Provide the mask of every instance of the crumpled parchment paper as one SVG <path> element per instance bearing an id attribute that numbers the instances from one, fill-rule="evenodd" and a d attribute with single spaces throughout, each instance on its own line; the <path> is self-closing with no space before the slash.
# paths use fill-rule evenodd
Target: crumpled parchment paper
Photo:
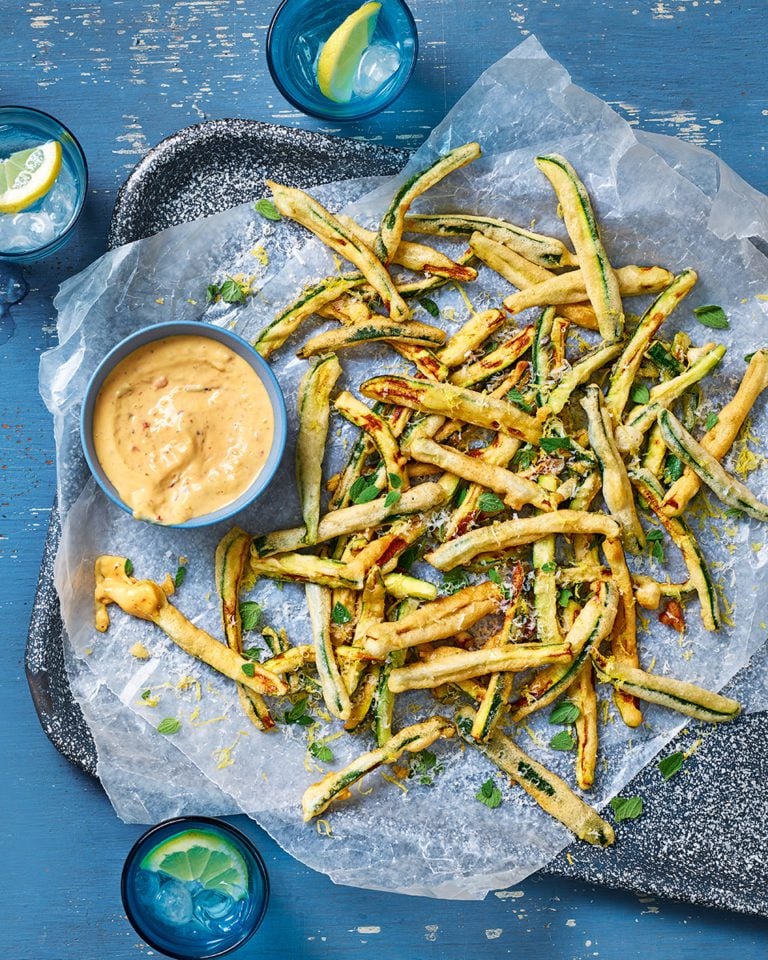
<path id="1" fill-rule="evenodd" d="M 188 576 L 175 602 L 196 624 L 220 636 L 219 614 L 212 577 L 214 548 L 225 527 L 178 531 L 135 522 L 107 501 L 86 474 L 78 437 L 79 408 L 85 385 L 98 360 L 121 338 L 144 325 L 181 317 L 233 325 L 250 338 L 310 280 L 334 271 L 333 258 L 291 224 L 267 224 L 246 205 L 110 252 L 63 285 L 57 300 L 60 345 L 41 359 L 41 392 L 55 420 L 63 538 L 55 567 L 67 637 L 70 681 L 97 743 L 101 779 L 120 817 L 142 823 L 184 813 L 248 813 L 294 856 L 338 882 L 389 891 L 472 899 L 521 880 L 548 862 L 571 839 L 567 831 L 494 771 L 482 757 L 450 740 L 434 746 L 440 768 L 431 787 L 406 779 L 404 790 L 376 773 L 326 815 L 328 832 L 302 823 L 299 804 L 304 788 L 323 774 L 318 764 L 307 759 L 305 729 L 288 725 L 267 736 L 247 727 L 231 683 L 185 655 L 156 629 L 116 612 L 107 635 L 93 630 L 93 560 L 102 552 L 131 556 L 137 576 L 160 578 L 187 556 Z M 484 73 L 418 150 L 397 182 L 452 146 L 478 139 L 484 156 L 420 199 L 418 209 L 488 213 L 565 238 L 551 189 L 532 161 L 537 153 L 558 152 L 568 157 L 588 185 L 614 265 L 633 263 L 696 268 L 701 282 L 664 329 L 689 331 L 696 344 L 723 339 L 729 352 L 704 389 L 703 418 L 728 400 L 745 368 L 744 355 L 766 343 L 768 262 L 758 247 L 768 236 L 768 201 L 703 149 L 634 130 L 606 104 L 572 84 L 565 70 L 531 37 Z M 763 569 L 768 559 L 765 529 L 749 521 L 710 521 L 701 511 L 691 519 L 721 590 L 727 625 L 715 635 L 702 630 L 695 599 L 687 605 L 687 631 L 682 638 L 650 616 L 640 641 L 643 664 L 719 690 L 765 643 L 768 591 Z M 689 720 L 648 705 L 644 727 L 630 732 L 618 721 L 602 725 L 599 776 L 590 801 L 603 807 Z M 291 436 L 283 465 L 265 499 L 239 516 L 238 523 L 256 534 L 298 522 Z M 293 643 L 308 642 L 309 628 L 301 587 L 261 582 L 252 595 L 265 607 L 264 623 L 286 628 Z M 363 223 L 374 224 L 388 203 L 394 182 L 328 184 L 315 194 L 334 210 L 346 205 Z M 206 284 L 233 273 L 256 274 L 257 294 L 243 307 L 205 306 Z M 554 729 L 538 714 L 519 741 L 523 748 L 572 782 L 572 758 L 545 747 Z M 367 375 L 405 369 L 395 354 L 381 349 L 344 354 L 344 383 L 354 389 Z M 293 356 L 306 327 L 273 360 L 290 411 L 304 364 Z M 467 292 L 478 309 L 509 292 L 504 282 L 485 269 Z M 764 670 L 740 679 L 737 690 L 751 710 L 768 705 Z M 719 303 L 730 317 L 730 331 L 710 331 L 695 322 L 692 306 Z M 455 288 L 435 293 L 447 328 L 463 322 L 469 311 Z M 399 698 L 397 725 L 438 710 L 428 694 Z M 342 766 L 371 745 L 367 735 L 333 740 L 334 766 Z M 354 431 L 334 419 L 329 472 L 341 465 Z M 760 400 L 753 412 L 749 445 L 760 457 L 768 413 Z M 502 790 L 503 805 L 491 811 L 474 797 L 490 775 Z M 763 499 L 768 495 L 768 472 L 761 459 L 748 484 Z M 154 730 L 167 715 L 181 719 L 181 730 L 171 738 Z M 669 574 L 681 580 L 684 568 L 668 543 Z M 140 662 L 128 650 L 139 639 L 152 655 Z M 251 252 L 261 246 L 270 254 L 266 267 Z M 319 737 L 336 729 L 322 724 Z"/>

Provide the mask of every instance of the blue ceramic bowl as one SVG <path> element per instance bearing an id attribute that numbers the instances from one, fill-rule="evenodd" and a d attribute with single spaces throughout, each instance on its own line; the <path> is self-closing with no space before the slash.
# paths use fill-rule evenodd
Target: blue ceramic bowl
<path id="1" fill-rule="evenodd" d="M 82 445 L 87 463 L 95 479 L 107 496 L 119 507 L 131 514 L 131 509 L 120 497 L 98 460 L 93 439 L 93 416 L 96 400 L 105 380 L 117 364 L 132 352 L 150 342 L 174 336 L 187 335 L 207 337 L 225 345 L 250 365 L 264 386 L 271 404 L 274 417 L 274 433 L 272 446 L 264 466 L 248 489 L 235 500 L 214 512 L 194 517 L 180 524 L 167 524 L 173 527 L 190 528 L 211 525 L 231 518 L 257 499 L 267 488 L 283 457 L 287 431 L 287 416 L 284 399 L 279 384 L 268 364 L 249 343 L 230 330 L 197 321 L 173 321 L 147 327 L 127 337 L 111 350 L 95 370 L 87 386 L 82 406 L 80 424 Z"/>

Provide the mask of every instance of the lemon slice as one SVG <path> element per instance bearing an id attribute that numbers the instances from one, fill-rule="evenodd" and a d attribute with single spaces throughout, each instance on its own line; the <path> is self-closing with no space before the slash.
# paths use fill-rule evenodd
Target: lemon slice
<path id="1" fill-rule="evenodd" d="M 381 2 L 367 2 L 347 17 L 331 35 L 322 49 L 317 65 L 317 79 L 320 90 L 325 97 L 336 103 L 348 103 L 352 96 L 355 75 L 362 56 L 372 39 L 381 7 Z"/>
<path id="2" fill-rule="evenodd" d="M 188 830 L 176 835 L 154 847 L 141 861 L 140 868 L 152 872 L 161 872 L 180 881 L 198 881 L 207 889 L 217 889 L 229 894 L 235 900 L 241 900 L 248 893 L 248 866 L 237 848 L 222 837 L 197 830 Z"/>
<path id="3" fill-rule="evenodd" d="M 49 191 L 58 177 L 61 167 L 62 150 L 60 142 L 52 140 L 31 148 L 15 152 L 8 158 L 0 162 L 0 213 L 15 213 L 25 209 Z"/>

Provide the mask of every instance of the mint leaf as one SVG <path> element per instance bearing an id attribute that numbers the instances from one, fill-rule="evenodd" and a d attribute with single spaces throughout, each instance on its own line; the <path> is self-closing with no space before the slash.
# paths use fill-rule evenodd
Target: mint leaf
<path id="1" fill-rule="evenodd" d="M 661 541 L 663 538 L 663 532 L 658 529 L 652 529 L 646 533 L 646 539 L 649 541 Z"/>
<path id="2" fill-rule="evenodd" d="M 518 450 L 513 459 L 513 465 L 520 469 L 524 470 L 531 466 L 536 457 L 536 450 L 531 444 L 526 444 Z"/>
<path id="3" fill-rule="evenodd" d="M 525 412 L 531 412 L 532 408 L 531 405 L 526 402 L 522 393 L 516 388 L 512 388 L 506 395 L 507 400 L 519 407 Z"/>
<path id="4" fill-rule="evenodd" d="M 254 677 L 255 673 L 255 666 L 253 662 L 249 661 L 242 664 L 241 669 L 244 674 L 249 677 Z"/>
<path id="5" fill-rule="evenodd" d="M 499 572 L 496 568 L 491 568 L 488 572 L 488 576 L 490 580 L 498 585 L 501 585 L 503 581 L 501 576 Z"/>
<path id="6" fill-rule="evenodd" d="M 352 615 L 346 606 L 340 602 L 336 602 L 333 608 L 331 616 L 332 623 L 339 625 L 347 623 L 351 621 Z"/>
<path id="7" fill-rule="evenodd" d="M 615 797 L 611 799 L 610 804 L 614 814 L 614 817 L 617 823 L 626 820 L 632 820 L 638 818 L 643 811 L 643 802 L 641 798 L 636 796 L 626 798 L 620 797 Z"/>
<path id="8" fill-rule="evenodd" d="M 266 219 L 273 221 L 280 221 L 282 218 L 274 203 L 270 200 L 266 198 L 263 198 L 254 203 L 254 210 Z"/>
<path id="9" fill-rule="evenodd" d="M 176 718 L 167 717 L 161 720 L 156 729 L 159 734 L 171 735 L 177 733 L 181 728 L 181 722 Z"/>
<path id="10" fill-rule="evenodd" d="M 467 573 L 459 567 L 444 574 L 442 580 L 442 587 L 444 592 L 449 595 L 452 594 L 465 587 L 469 584 L 469 579 Z"/>
<path id="11" fill-rule="evenodd" d="M 573 597 L 573 592 L 568 588 L 564 588 L 559 591 L 558 598 L 558 605 L 563 608 L 567 607 L 569 603 Z"/>
<path id="12" fill-rule="evenodd" d="M 308 697 L 303 697 L 289 710 L 284 713 L 283 719 L 286 724 L 296 724 L 306 726 L 310 725 L 314 722 L 311 716 L 307 714 L 307 707 Z"/>
<path id="13" fill-rule="evenodd" d="M 312 756 L 322 762 L 332 762 L 334 758 L 333 753 L 329 747 L 319 741 L 315 741 L 309 745 L 309 750 Z"/>
<path id="14" fill-rule="evenodd" d="M 386 496 L 384 504 L 387 508 L 397 503 L 401 498 L 401 493 L 397 490 L 391 490 Z"/>
<path id="15" fill-rule="evenodd" d="M 505 509 L 505 503 L 494 493 L 487 492 L 480 495 L 478 499 L 478 507 L 482 513 L 493 514 L 500 512 Z"/>
<path id="16" fill-rule="evenodd" d="M 222 300 L 227 303 L 244 303 L 246 299 L 242 289 L 238 283 L 229 277 L 220 285 L 219 292 Z"/>
<path id="17" fill-rule="evenodd" d="M 133 569 L 134 569 L 132 561 L 129 558 L 125 560 L 124 567 L 124 571 L 127 576 L 131 576 L 133 573 Z"/>
<path id="18" fill-rule="evenodd" d="M 694 313 L 698 321 L 704 326 L 715 329 L 728 329 L 730 326 L 728 319 L 724 311 L 720 306 L 714 305 L 704 305 L 694 309 Z"/>
<path id="19" fill-rule="evenodd" d="M 678 751 L 671 754 L 659 761 L 658 766 L 660 773 L 665 781 L 670 779 L 673 775 L 679 771 L 683 764 L 685 757 L 683 753 Z"/>
<path id="20" fill-rule="evenodd" d="M 557 564 L 553 559 L 544 563 L 541 567 L 541 571 L 547 573 L 551 573 L 556 572 L 557 568 Z"/>
<path id="21" fill-rule="evenodd" d="M 435 302 L 428 298 L 421 298 L 418 302 L 431 316 L 437 318 L 440 314 L 439 308 Z"/>
<path id="22" fill-rule="evenodd" d="M 499 807 L 502 801 L 502 796 L 500 791 L 494 782 L 492 778 L 488 778 L 481 786 L 475 797 L 479 801 L 491 809 Z"/>
<path id="23" fill-rule="evenodd" d="M 358 504 L 367 503 L 375 499 L 379 496 L 379 491 L 376 485 L 374 475 L 364 477 L 359 477 L 352 485 L 349 492 L 349 496 L 353 503 Z"/>
<path id="24" fill-rule="evenodd" d="M 146 701 L 147 700 L 151 697 L 151 689 L 148 688 L 141 692 L 141 699 Z"/>
<path id="25" fill-rule="evenodd" d="M 432 786 L 434 782 L 434 777 L 440 774 L 444 769 L 442 765 L 437 762 L 437 758 L 435 754 L 428 750 L 423 750 L 413 756 L 410 766 L 409 777 L 415 776 L 419 778 L 419 783 L 426 786 Z"/>
<path id="26" fill-rule="evenodd" d="M 209 303 L 215 302 L 219 299 L 220 295 L 220 287 L 216 284 L 209 284 L 206 289 L 206 302 Z"/>
<path id="27" fill-rule="evenodd" d="M 574 723 L 580 715 L 580 708 L 570 701 L 566 701 L 557 705 L 550 714 L 549 719 L 549 723 L 555 725 L 561 724 L 566 725 Z"/>
<path id="28" fill-rule="evenodd" d="M 553 453 L 559 451 L 572 449 L 572 443 L 570 438 L 566 437 L 556 437 L 543 437 L 540 441 L 540 446 L 546 453 Z"/>
<path id="29" fill-rule="evenodd" d="M 417 542 L 412 544 L 405 549 L 400 556 L 397 565 L 398 568 L 406 572 L 410 570 L 414 563 L 420 559 L 423 546 Z"/>
<path id="30" fill-rule="evenodd" d="M 239 606 L 242 630 L 247 632 L 254 630 L 258 627 L 262 616 L 262 608 L 260 604 L 254 601 L 242 601 Z"/>
<path id="31" fill-rule="evenodd" d="M 649 402 L 650 398 L 650 393 L 647 387 L 643 385 L 639 385 L 632 390 L 631 399 L 638 404 L 645 404 Z"/>
<path id="32" fill-rule="evenodd" d="M 549 742 L 549 747 L 555 750 L 567 752 L 573 750 L 576 744 L 575 738 L 570 729 L 566 729 L 559 732 L 553 736 Z"/>
<path id="33" fill-rule="evenodd" d="M 725 514 L 728 518 L 735 519 L 742 519 L 744 516 L 743 512 L 737 508 L 729 508 L 725 510 Z"/>
<path id="34" fill-rule="evenodd" d="M 718 415 L 712 411 L 708 416 L 705 422 L 705 430 L 708 431 L 718 424 L 719 420 Z"/>
<path id="35" fill-rule="evenodd" d="M 671 485 L 683 475 L 684 469 L 684 465 L 679 458 L 669 453 L 665 462 L 664 480 Z"/>
<path id="36" fill-rule="evenodd" d="M 399 489 L 402 485 L 402 479 L 399 475 L 395 473 L 389 472 L 388 475 L 389 484 L 392 489 Z"/>
<path id="37" fill-rule="evenodd" d="M 261 662 L 262 650 L 256 647 L 249 647 L 243 649 L 241 654 L 245 659 L 257 662 Z"/>
<path id="38" fill-rule="evenodd" d="M 186 565 L 181 564 L 177 569 L 174 578 L 174 585 L 175 589 L 179 589 L 183 583 L 185 579 L 187 574 L 187 570 Z"/>

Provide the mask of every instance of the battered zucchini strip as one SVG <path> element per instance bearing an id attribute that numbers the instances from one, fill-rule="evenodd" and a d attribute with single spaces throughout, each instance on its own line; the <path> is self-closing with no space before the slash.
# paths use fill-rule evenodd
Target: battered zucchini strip
<path id="1" fill-rule="evenodd" d="M 635 668 L 640 666 L 637 648 L 637 638 L 634 591 L 631 577 L 621 544 L 617 539 L 605 538 L 602 545 L 603 551 L 611 570 L 611 576 L 620 593 L 620 603 L 610 640 L 611 654 L 615 661 L 622 666 Z M 625 724 L 632 729 L 642 724 L 643 717 L 638 707 L 637 699 L 617 689 L 614 693 L 614 702 Z"/>
<path id="2" fill-rule="evenodd" d="M 518 672 L 551 663 L 568 663 L 572 658 L 571 648 L 567 643 L 551 645 L 536 643 L 507 643 L 502 646 L 470 651 L 447 648 L 456 651 L 449 655 L 430 656 L 427 661 L 408 664 L 392 670 L 389 679 L 389 689 L 395 693 L 416 689 L 428 689 L 444 683 L 453 683 L 497 672 Z"/>
<path id="3" fill-rule="evenodd" d="M 418 273 L 423 273 L 469 283 L 477 278 L 477 271 L 473 268 L 457 263 L 441 252 L 423 244 L 401 240 L 390 262 Z M 360 226 L 350 217 L 338 214 L 339 221 L 362 242 L 373 250 L 377 234 Z"/>
<path id="4" fill-rule="evenodd" d="M 385 267 L 369 248 L 352 235 L 329 211 L 307 193 L 267 180 L 266 185 L 270 188 L 276 208 L 284 216 L 294 220 L 307 228 L 336 253 L 350 261 L 364 276 L 377 293 L 391 318 L 396 321 L 408 320 L 410 312 Z"/>
<path id="5" fill-rule="evenodd" d="M 380 623 L 384 620 L 385 606 L 385 588 L 380 568 L 375 564 L 368 572 L 360 599 L 360 608 L 352 642 L 353 647 L 363 649 L 367 629 L 375 624 Z M 350 696 L 354 695 L 366 664 L 362 661 L 352 661 L 342 668 L 342 678 Z"/>
<path id="6" fill-rule="evenodd" d="M 412 613 L 395 622 L 376 623 L 367 627 L 363 644 L 365 651 L 382 660 L 391 650 L 402 649 L 451 637 L 459 631 L 468 629 L 484 617 L 498 610 L 502 599 L 502 591 L 498 585 L 489 581 L 462 589 L 453 594 L 424 605 Z"/>
<path id="7" fill-rule="evenodd" d="M 690 387 L 704 378 L 719 364 L 727 349 L 722 345 L 708 344 L 702 351 L 702 355 L 683 373 L 676 377 L 651 388 L 648 403 L 637 406 L 630 412 L 623 424 L 618 425 L 615 432 L 616 442 L 619 450 L 626 454 L 634 453 L 640 448 L 644 435 L 656 422 L 659 412 L 665 409 Z"/>
<path id="8" fill-rule="evenodd" d="M 306 531 L 304 542 L 311 545 L 316 542 L 319 521 L 322 467 L 329 422 L 329 403 L 330 395 L 343 369 L 333 353 L 310 367 L 300 383 L 297 402 L 298 406 L 299 427 L 296 444 L 296 470 L 297 484 Z"/>
<path id="9" fill-rule="evenodd" d="M 450 447 L 442 446 L 429 439 L 417 439 L 409 446 L 409 453 L 416 460 L 437 465 L 448 472 L 471 482 L 477 483 L 501 495 L 507 505 L 514 510 L 519 510 L 526 504 L 532 504 L 543 510 L 555 509 L 558 501 L 556 494 L 545 491 L 539 485 L 504 468 L 468 455 Z"/>
<path id="10" fill-rule="evenodd" d="M 632 578 L 634 593 L 637 604 L 645 609 L 658 609 L 662 598 L 670 598 L 678 600 L 684 598 L 687 594 L 695 591 L 695 586 L 690 579 L 682 583 L 661 582 L 647 576 L 636 574 Z"/>
<path id="11" fill-rule="evenodd" d="M 683 520 L 678 517 L 668 517 L 663 510 L 663 488 L 655 476 L 648 471 L 638 469 L 631 472 L 631 480 L 638 493 L 659 519 L 680 551 L 687 568 L 690 580 L 699 597 L 702 622 L 705 628 L 711 632 L 719 629 L 721 622 L 716 591 L 704 557 L 694 537 Z"/>
<path id="12" fill-rule="evenodd" d="M 597 458 L 602 478 L 602 490 L 606 505 L 610 513 L 621 527 L 623 542 L 630 553 L 638 554 L 645 545 L 645 536 L 636 512 L 632 489 L 624 464 L 616 445 L 609 413 L 605 408 L 601 391 L 597 385 L 592 384 L 587 387 L 581 405 L 587 414 L 589 442 Z"/>
<path id="13" fill-rule="evenodd" d="M 408 298 L 422 297 L 426 294 L 443 286 L 449 282 L 448 278 L 437 275 L 431 275 L 420 279 L 410 280 L 397 279 L 396 287 L 401 296 Z M 468 266 L 475 262 L 475 257 L 471 250 L 467 250 L 461 255 L 455 258 L 455 262 L 461 266 Z M 364 296 L 375 297 L 375 292 L 371 289 L 361 288 Z"/>
<path id="14" fill-rule="evenodd" d="M 507 550 L 527 544 L 551 533 L 562 534 L 581 533 L 615 537 L 619 535 L 620 528 L 616 521 L 605 515 L 569 510 L 560 510 L 527 518 L 509 520 L 476 529 L 438 547 L 426 555 L 425 559 L 433 566 L 443 572 L 467 563 L 482 553 Z"/>
<path id="15" fill-rule="evenodd" d="M 392 669 L 402 666 L 405 662 L 407 650 L 396 650 L 389 653 L 381 666 L 378 677 L 378 682 L 373 709 L 373 729 L 378 747 L 383 746 L 392 735 L 392 721 L 395 695 L 389 690 L 388 681 Z M 407 599 L 398 604 L 394 620 L 400 620 L 415 610 L 417 605 L 413 599 Z"/>
<path id="16" fill-rule="evenodd" d="M 451 738 L 456 730 L 450 721 L 440 716 L 433 716 L 428 719 L 404 728 L 380 747 L 362 755 L 339 771 L 329 773 L 320 781 L 307 788 L 303 795 L 302 802 L 304 821 L 307 822 L 322 813 L 334 799 L 343 799 L 350 796 L 349 788 L 366 774 L 382 765 L 395 763 L 406 751 L 416 753 L 428 748 L 440 737 Z"/>
<path id="17" fill-rule="evenodd" d="M 115 603 L 127 614 L 154 623 L 176 644 L 188 654 L 200 660 L 218 672 L 260 694 L 281 695 L 288 693 L 288 687 L 280 678 L 260 665 L 248 660 L 192 623 L 175 607 L 171 605 L 163 588 L 152 580 L 139 580 L 125 573 L 126 558 L 104 555 L 95 560 L 95 627 L 100 632 L 105 632 L 109 626 L 108 604 Z"/>
<path id="18" fill-rule="evenodd" d="M 521 330 L 479 359 L 456 370 L 450 377 L 450 382 L 461 387 L 467 387 L 472 386 L 512 366 L 529 348 L 533 342 L 534 334 L 534 326 L 528 326 Z"/>
<path id="19" fill-rule="evenodd" d="M 474 233 L 470 240 L 470 247 L 477 257 L 511 284 L 521 290 L 546 281 L 557 275 L 504 245 L 479 233 Z M 597 321 L 593 309 L 588 303 L 579 304 L 561 305 L 558 311 L 569 321 L 586 328 L 597 330 Z"/>
<path id="20" fill-rule="evenodd" d="M 441 382 L 447 379 L 450 371 L 447 366 L 440 361 L 433 351 L 426 347 L 391 341 L 390 344 L 400 356 L 414 364 L 418 372 L 429 380 L 436 382 Z"/>
<path id="21" fill-rule="evenodd" d="M 646 449 L 642 462 L 643 468 L 649 470 L 654 476 L 659 477 L 663 471 L 667 453 L 667 451 L 657 422 L 652 427 L 649 433 Z"/>
<path id="22" fill-rule="evenodd" d="M 347 720 L 351 712 L 351 702 L 336 660 L 330 632 L 331 618 L 331 596 L 329 590 L 314 583 L 308 583 L 305 587 L 306 600 L 312 629 L 316 668 L 319 676 L 324 701 L 330 713 L 339 719 Z"/>
<path id="23" fill-rule="evenodd" d="M 463 708 L 456 715 L 456 728 L 463 737 L 517 783 L 549 814 L 558 820 L 580 839 L 594 845 L 605 847 L 613 844 L 615 838 L 612 826 L 601 818 L 596 811 L 579 798 L 564 781 L 525 753 L 507 736 L 495 731 L 487 742 L 478 743 L 468 738 L 474 714 L 470 708 Z"/>
<path id="24" fill-rule="evenodd" d="M 387 475 L 389 489 L 405 492 L 408 487 L 408 476 L 404 468 L 408 460 L 400 451 L 398 444 L 385 420 L 347 391 L 343 391 L 337 398 L 334 404 L 335 409 L 350 422 L 366 432 L 372 439 L 383 461 Z"/>
<path id="25" fill-rule="evenodd" d="M 529 371 L 529 363 L 521 360 L 506 377 L 492 390 L 487 391 L 486 395 L 492 399 L 502 399 L 509 400 L 508 394 L 514 388 L 526 377 Z M 449 419 L 444 421 L 440 428 L 432 437 L 438 442 L 443 442 L 464 427 L 462 420 Z"/>
<path id="26" fill-rule="evenodd" d="M 362 590 L 365 571 L 353 562 L 346 563 L 328 558 L 296 553 L 284 553 L 277 556 L 259 558 L 252 553 L 250 564 L 251 575 L 282 581 L 302 582 L 331 587 L 345 587 L 355 590 Z"/>
<path id="27" fill-rule="evenodd" d="M 692 270 L 685 270 L 674 278 L 668 287 L 662 291 L 642 316 L 636 329 L 626 345 L 612 373 L 609 389 L 606 396 L 606 405 L 616 424 L 621 421 L 635 377 L 645 354 L 661 325 L 670 315 L 679 302 L 690 292 L 697 280 L 697 274 Z"/>
<path id="28" fill-rule="evenodd" d="M 621 350 L 621 343 L 604 343 L 583 355 L 579 360 L 565 368 L 565 372 L 560 374 L 557 378 L 557 383 L 545 399 L 546 409 L 555 416 L 561 412 L 578 386 L 590 381 L 594 374 L 618 355 Z"/>
<path id="29" fill-rule="evenodd" d="M 215 552 L 215 580 L 220 600 L 222 620 L 226 642 L 229 648 L 239 655 L 243 654 L 242 627 L 239 604 L 240 585 L 249 560 L 251 539 L 250 535 L 235 526 L 220 540 Z M 275 724 L 268 707 L 262 696 L 238 682 L 237 687 L 238 697 L 244 713 L 257 728 L 264 731 L 274 728 Z"/>
<path id="30" fill-rule="evenodd" d="M 738 702 L 690 683 L 636 669 L 619 665 L 611 658 L 607 658 L 595 651 L 593 656 L 596 672 L 601 680 L 651 703 L 659 704 L 696 719 L 711 722 L 721 722 L 733 719 L 742 711 Z"/>
<path id="31" fill-rule="evenodd" d="M 552 333 L 555 317 L 555 307 L 548 307 L 540 313 L 535 322 L 531 358 L 531 383 L 536 389 L 536 397 L 538 405 L 544 405 L 552 371 L 553 348 L 552 343 Z"/>
<path id="32" fill-rule="evenodd" d="M 623 334 L 624 318 L 619 281 L 611 265 L 601 240 L 588 192 L 571 165 L 562 155 L 537 156 L 534 162 L 551 183 L 559 202 L 566 228 L 571 239 L 580 265 L 588 297 L 595 311 L 601 336 L 608 341 L 616 340 Z"/>
<path id="33" fill-rule="evenodd" d="M 359 273 L 345 275 L 328 277 L 310 287 L 306 288 L 294 302 L 287 307 L 270 323 L 259 332 L 252 344 L 262 357 L 267 358 L 284 343 L 306 318 L 319 311 L 327 304 L 335 300 L 342 294 L 361 285 L 365 278 Z"/>
<path id="34" fill-rule="evenodd" d="M 575 265 L 578 261 L 560 240 L 532 232 L 504 220 L 465 214 L 428 214 L 406 216 L 405 231 L 449 237 L 472 237 L 477 234 L 506 247 L 536 265 L 555 268 Z"/>
<path id="35" fill-rule="evenodd" d="M 414 321 L 398 322 L 376 316 L 370 320 L 348 325 L 321 333 L 307 340 L 297 352 L 297 356 L 304 359 L 317 354 L 358 346 L 373 342 L 385 342 L 435 348 L 441 346 L 445 339 L 445 333 L 439 328 Z"/>
<path id="36" fill-rule="evenodd" d="M 717 416 L 717 422 L 704 436 L 700 442 L 703 449 L 719 461 L 724 457 L 731 447 L 756 400 L 768 385 L 768 350 L 760 349 L 752 356 L 744 376 L 732 400 L 724 406 Z M 682 476 L 672 485 L 664 498 L 663 505 L 664 512 L 669 516 L 680 515 L 701 487 L 700 477 L 687 466 Z"/>
<path id="37" fill-rule="evenodd" d="M 724 469 L 718 460 L 699 443 L 690 434 L 669 410 L 661 410 L 658 416 L 658 420 L 662 436 L 670 452 L 676 456 L 687 466 L 691 468 L 722 502 L 756 519 L 764 522 L 768 521 L 768 505 L 757 499 L 748 488 Z"/>
<path id="38" fill-rule="evenodd" d="M 570 698 L 579 711 L 575 724 L 577 740 L 577 751 L 575 767 L 576 783 L 584 791 L 591 789 L 594 783 L 598 744 L 597 699 L 593 677 L 593 670 L 591 664 L 581 672 L 568 691 Z"/>
<path id="39" fill-rule="evenodd" d="M 369 305 L 363 300 L 347 294 L 341 296 L 320 308 L 317 312 L 319 316 L 337 321 L 345 325 L 358 324 L 374 319 L 374 314 Z"/>
<path id="40" fill-rule="evenodd" d="M 471 354 L 481 346 L 486 339 L 506 322 L 506 316 L 499 309 L 492 309 L 473 314 L 449 339 L 446 344 L 437 354 L 441 362 L 450 368 L 459 366 L 464 363 Z"/>
<path id="41" fill-rule="evenodd" d="M 362 681 L 358 683 L 352 699 L 350 714 L 344 724 L 344 729 L 348 732 L 353 732 L 364 722 L 374 702 L 381 669 L 379 664 L 370 663 L 365 667 Z"/>
<path id="42" fill-rule="evenodd" d="M 557 610 L 558 592 L 556 582 L 556 539 L 554 533 L 533 542 L 532 553 L 532 567 L 535 575 L 533 581 L 534 609 L 536 617 L 537 637 L 542 643 L 559 643 L 563 640 L 558 621 Z M 544 489 L 551 491 L 557 486 L 557 479 L 550 475 L 540 476 L 537 484 Z"/>
<path id="43" fill-rule="evenodd" d="M 387 594 L 397 599 L 411 599 L 430 601 L 435 599 L 437 595 L 437 588 L 435 584 L 406 574 L 398 573 L 389 573 L 384 576 L 384 582 Z"/>
<path id="44" fill-rule="evenodd" d="M 529 287 L 507 297 L 503 302 L 506 309 L 511 313 L 515 314 L 532 307 L 578 303 L 582 301 L 586 294 L 586 284 L 583 270 L 579 268 L 553 277 L 549 280 Z M 672 273 L 658 266 L 645 266 L 629 265 L 615 270 L 621 295 L 626 296 L 641 296 L 646 294 L 657 293 L 671 281 Z M 621 338 L 619 332 L 616 336 L 603 338 L 610 341 Z"/>
<path id="45" fill-rule="evenodd" d="M 399 187 L 382 219 L 374 245 L 375 254 L 383 264 L 387 264 L 392 261 L 401 242 L 406 215 L 413 201 L 452 172 L 466 165 L 481 156 L 481 149 L 478 143 L 472 142 L 456 148 L 441 156 L 425 169 L 414 174 Z"/>
<path id="46" fill-rule="evenodd" d="M 296 645 L 282 652 L 263 662 L 262 667 L 279 676 L 297 672 L 302 666 L 315 663 L 315 648 L 311 645 Z"/>
<path id="47" fill-rule="evenodd" d="M 571 659 L 546 670 L 543 677 L 536 677 L 522 688 L 516 701 L 511 705 L 512 719 L 518 721 L 551 703 L 569 687 L 588 663 L 591 654 L 611 634 L 619 607 L 619 589 L 612 581 L 602 581 L 597 584 L 596 591 L 581 610 L 567 634 L 563 645 L 571 650 Z"/>
<path id="48" fill-rule="evenodd" d="M 425 513 L 444 504 L 451 495 L 437 482 L 426 482 L 405 491 L 397 503 L 386 504 L 386 497 L 380 497 L 367 503 L 356 504 L 329 512 L 321 518 L 318 527 L 316 544 L 362 531 L 370 527 L 377 527 L 386 522 L 391 516 Z M 296 527 L 255 537 L 252 552 L 255 558 L 262 559 L 278 554 L 283 554 L 299 550 L 304 544 L 306 527 Z"/>
<path id="49" fill-rule="evenodd" d="M 471 424 L 497 431 L 537 444 L 542 432 L 541 424 L 534 418 L 523 413 L 509 402 L 492 398 L 467 389 L 447 384 L 434 384 L 412 378 L 389 376 L 380 376 L 365 381 L 360 388 L 360 392 L 367 397 L 397 404 L 424 412 L 459 419 Z"/>

